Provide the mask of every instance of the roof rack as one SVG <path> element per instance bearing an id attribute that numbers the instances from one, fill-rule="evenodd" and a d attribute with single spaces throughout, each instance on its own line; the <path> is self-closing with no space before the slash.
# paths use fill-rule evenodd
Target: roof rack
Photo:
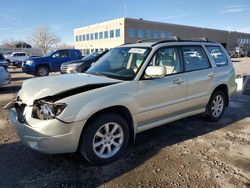
<path id="1" fill-rule="evenodd" d="M 165 42 L 174 41 L 178 41 L 181 39 L 179 37 L 175 36 L 171 36 L 171 37 L 160 39 L 152 39 L 138 40 L 137 43 L 150 42 L 156 42 L 157 43 L 167 41 Z"/>
<path id="2" fill-rule="evenodd" d="M 150 46 L 154 46 L 162 43 L 171 42 L 208 42 L 215 43 L 214 41 L 210 41 L 206 38 L 205 37 L 199 38 L 185 39 L 181 39 L 177 36 L 173 36 L 163 39 L 154 39 L 138 40 L 137 43 L 151 42 L 155 42 Z M 131 43 L 127 43 L 125 44 L 122 45 L 131 44 L 133 43 Z"/>
<path id="3" fill-rule="evenodd" d="M 203 37 L 202 38 L 198 38 L 186 39 L 182 39 L 182 41 L 188 41 L 201 42 L 211 42 L 213 41 L 209 41 L 207 38 Z"/>

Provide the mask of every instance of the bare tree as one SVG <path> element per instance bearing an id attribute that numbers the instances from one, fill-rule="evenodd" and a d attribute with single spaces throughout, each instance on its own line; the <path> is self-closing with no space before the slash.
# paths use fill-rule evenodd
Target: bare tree
<path id="1" fill-rule="evenodd" d="M 57 45 L 56 48 L 57 49 L 73 49 L 74 47 L 74 45 L 73 44 L 61 43 Z"/>
<path id="2" fill-rule="evenodd" d="M 41 49 L 43 56 L 45 54 L 60 42 L 60 38 L 53 33 L 49 30 L 48 26 L 39 26 L 41 27 L 37 27 L 33 32 L 31 40 L 34 45 L 35 46 Z"/>

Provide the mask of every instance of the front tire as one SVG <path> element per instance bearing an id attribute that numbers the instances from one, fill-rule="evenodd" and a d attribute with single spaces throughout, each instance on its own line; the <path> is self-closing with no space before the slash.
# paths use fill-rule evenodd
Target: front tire
<path id="1" fill-rule="evenodd" d="M 210 121 L 215 122 L 219 121 L 224 112 L 226 104 L 226 100 L 225 93 L 222 91 L 215 91 L 212 95 L 206 109 L 207 119 Z"/>
<path id="2" fill-rule="evenodd" d="M 36 74 L 35 75 L 40 77 L 49 75 L 49 70 L 47 66 L 45 66 L 41 65 L 43 66 L 38 66 L 36 69 Z"/>
<path id="3" fill-rule="evenodd" d="M 92 120 L 88 125 L 81 138 L 80 143 L 80 152 L 90 163 L 100 165 L 108 164 L 120 158 L 120 157 L 124 152 L 129 142 L 129 130 L 127 122 L 120 116 L 116 114 L 103 114 Z"/>

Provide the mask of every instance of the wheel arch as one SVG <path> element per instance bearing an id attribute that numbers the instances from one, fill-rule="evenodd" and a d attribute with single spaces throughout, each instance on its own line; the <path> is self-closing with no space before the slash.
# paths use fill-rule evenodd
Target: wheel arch
<path id="1" fill-rule="evenodd" d="M 82 129 L 81 135 L 79 139 L 78 147 L 79 149 L 80 141 L 86 129 L 89 125 L 97 116 L 107 113 L 115 113 L 119 115 L 125 119 L 126 122 L 127 120 L 130 135 L 133 136 L 133 139 L 135 139 L 135 136 L 134 123 L 132 115 L 127 107 L 120 105 L 115 105 L 117 106 L 113 106 L 102 109 L 96 112 L 92 115 L 90 116 L 86 122 L 84 127 Z M 132 141 L 132 136 L 130 139 L 130 141 Z"/>
<path id="2" fill-rule="evenodd" d="M 229 104 L 229 89 L 227 85 L 228 84 L 223 83 L 218 85 L 217 85 L 213 91 L 211 95 L 212 96 L 214 92 L 219 91 L 219 90 L 224 92 L 225 93 L 226 101 L 226 106 L 230 105 Z"/>

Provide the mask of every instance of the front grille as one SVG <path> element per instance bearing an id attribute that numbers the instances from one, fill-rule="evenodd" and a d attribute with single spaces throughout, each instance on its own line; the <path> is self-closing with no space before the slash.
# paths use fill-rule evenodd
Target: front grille
<path id="1" fill-rule="evenodd" d="M 68 64 L 62 64 L 61 67 L 61 71 L 66 71 L 68 68 Z"/>

